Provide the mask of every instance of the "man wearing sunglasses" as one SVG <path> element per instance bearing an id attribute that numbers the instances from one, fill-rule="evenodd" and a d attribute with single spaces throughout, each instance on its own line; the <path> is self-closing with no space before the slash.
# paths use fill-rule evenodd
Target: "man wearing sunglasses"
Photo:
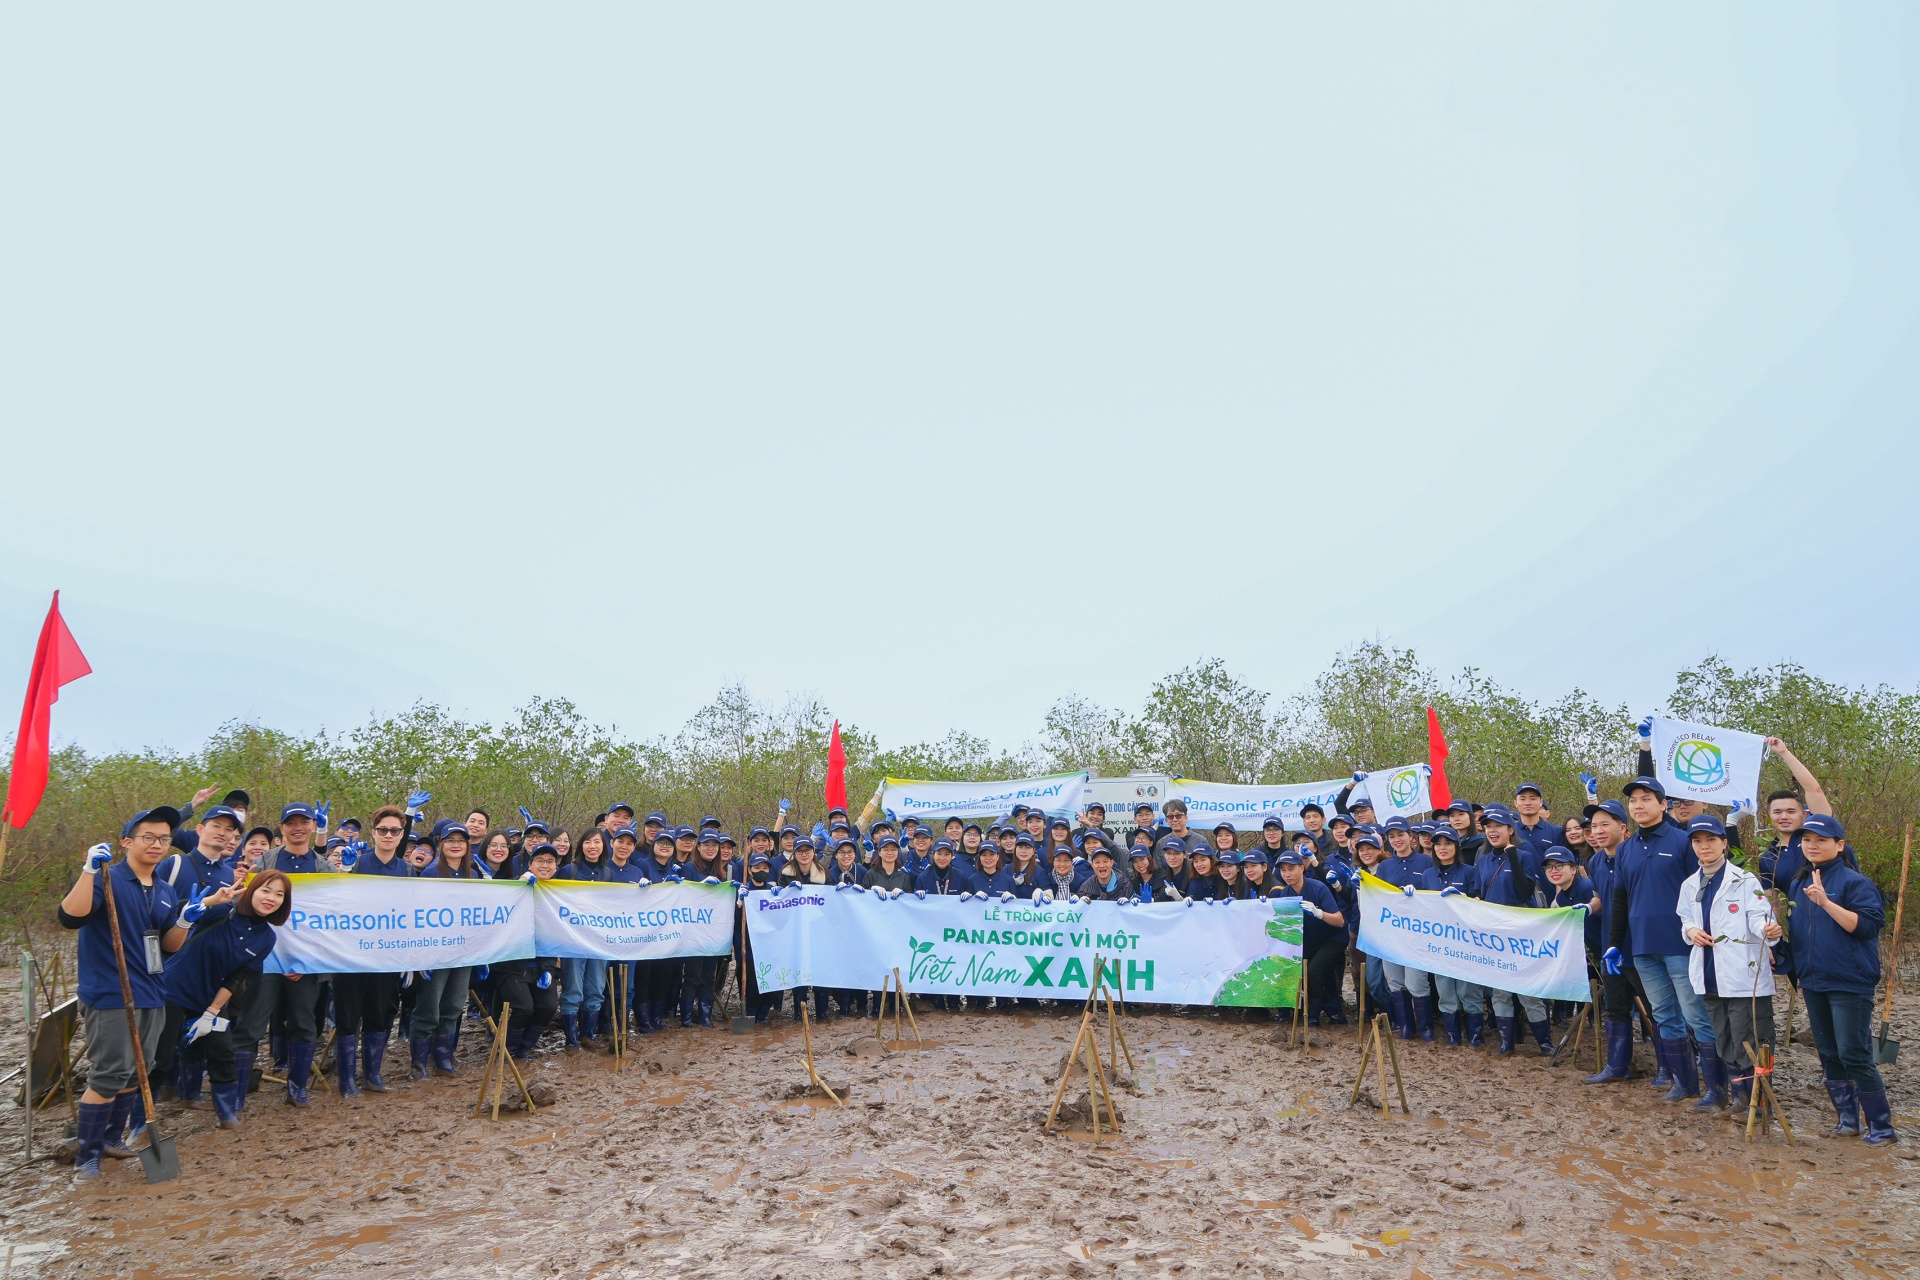
<path id="1" fill-rule="evenodd" d="M 362 1091 L 355 1074 L 368 1092 L 384 1093 L 383 1063 L 400 1000 L 402 974 L 397 973 L 341 973 L 333 979 L 336 1027 L 334 1046 L 336 1077 L 342 1098 L 355 1097 Z M 371 845 L 356 842 L 348 846 L 342 862 L 351 857 L 351 874 L 405 877 L 415 874 L 402 853 L 409 825 L 405 810 L 395 805 L 377 810 L 370 822 Z"/>

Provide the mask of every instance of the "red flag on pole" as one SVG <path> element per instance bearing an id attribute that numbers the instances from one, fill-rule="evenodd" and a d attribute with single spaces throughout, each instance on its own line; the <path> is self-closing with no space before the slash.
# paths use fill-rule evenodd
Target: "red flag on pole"
<path id="1" fill-rule="evenodd" d="M 24 828 L 33 815 L 43 795 L 48 780 L 50 747 L 50 711 L 63 685 L 91 673 L 91 668 L 59 612 L 59 594 L 56 590 L 38 640 L 15 743 L 6 804 L 6 820 L 14 829 Z"/>
<path id="2" fill-rule="evenodd" d="M 847 800 L 845 772 L 846 766 L 846 754 L 842 743 L 839 724 L 837 718 L 832 727 L 825 784 L 825 801 L 828 808 L 846 808 Z"/>
<path id="3" fill-rule="evenodd" d="M 1427 708 L 1429 741 L 1429 761 L 1431 776 L 1429 780 L 1430 798 L 1435 810 L 1445 809 L 1451 802 L 1452 798 L 1444 764 L 1450 752 L 1435 707 Z"/>

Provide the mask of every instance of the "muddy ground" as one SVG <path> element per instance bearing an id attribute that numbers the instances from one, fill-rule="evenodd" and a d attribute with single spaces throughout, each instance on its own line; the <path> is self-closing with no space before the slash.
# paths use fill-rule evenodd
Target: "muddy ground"
<path id="1" fill-rule="evenodd" d="M 896 1044 L 884 1057 L 848 1057 L 843 1048 L 873 1025 L 840 1021 L 815 1029 L 822 1074 L 847 1092 L 844 1106 L 788 1096 L 805 1085 L 800 1028 L 786 1021 L 746 1034 L 699 1029 L 638 1038 L 623 1069 L 602 1054 L 543 1052 L 533 1070 L 559 1092 L 555 1106 L 494 1121 L 472 1115 L 485 1040 L 462 1036 L 463 1079 L 396 1084 L 390 1094 L 293 1110 L 268 1090 L 252 1096 L 241 1133 L 214 1130 L 210 1111 L 179 1116 L 182 1180 L 149 1188 L 136 1162 L 112 1165 L 101 1183 L 76 1189 L 61 1166 L 11 1167 L 0 1196 L 0 1275 L 49 1277 L 618 1276 L 874 1277 L 1091 1275 L 1408 1277 L 1483 1276 L 1913 1276 L 1920 1268 L 1920 1087 L 1913 1064 L 1888 1070 L 1895 1111 L 1909 1138 L 1890 1151 L 1820 1137 L 1831 1118 L 1811 1047 L 1793 1046 L 1776 1077 L 1800 1144 L 1745 1143 L 1734 1123 L 1658 1102 L 1644 1083 L 1584 1088 L 1579 1066 L 1418 1044 L 1400 1046 L 1412 1117 L 1347 1108 L 1358 1055 L 1352 1029 L 1320 1034 L 1307 1052 L 1283 1048 L 1272 1027 L 1214 1014 L 1129 1018 L 1134 1085 L 1117 1089 L 1125 1132 L 1117 1138 L 1041 1135 L 1057 1064 L 1078 1027 L 1071 1015 L 923 1014 L 924 1046 Z M 0 1148 L 11 1165 L 21 1154 L 21 1112 L 0 1108 Z M 21 1044 L 16 995 L 0 1044 L 12 1064 Z M 1920 1027 L 1909 1017 L 1895 1027 L 1920 1059 Z M 397 1042 L 389 1079 L 405 1077 Z"/>

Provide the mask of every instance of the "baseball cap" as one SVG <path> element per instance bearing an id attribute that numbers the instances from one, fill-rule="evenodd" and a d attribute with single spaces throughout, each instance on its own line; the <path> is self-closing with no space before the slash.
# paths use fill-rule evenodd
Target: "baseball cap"
<path id="1" fill-rule="evenodd" d="M 1639 776 L 1630 781 L 1623 786 L 1622 793 L 1623 797 L 1630 796 L 1635 790 L 1642 790 L 1650 792 L 1663 800 L 1667 797 L 1664 787 L 1657 778 L 1645 776 Z"/>
<path id="2" fill-rule="evenodd" d="M 1831 815 L 1823 814 L 1809 814 L 1803 822 L 1800 830 L 1831 839 L 1845 839 L 1845 829 L 1838 819 Z"/>
<path id="3" fill-rule="evenodd" d="M 1724 838 L 1726 834 L 1725 826 L 1720 818 L 1712 814 L 1700 814 L 1689 821 L 1686 828 L 1689 835 L 1703 832 Z"/>
<path id="4" fill-rule="evenodd" d="M 1548 848 L 1542 856 L 1542 863 L 1555 862 L 1577 865 L 1578 859 L 1568 848 L 1556 845 Z"/>
<path id="5" fill-rule="evenodd" d="M 1306 863 L 1303 855 L 1290 849 L 1281 852 L 1274 858 L 1274 864 L 1278 866 L 1290 865 L 1302 866 Z"/>
<path id="6" fill-rule="evenodd" d="M 1517 797 L 1525 792 L 1530 791 L 1544 798 L 1544 793 L 1539 784 L 1529 781 L 1522 781 L 1516 788 L 1514 794 Z"/>
<path id="7" fill-rule="evenodd" d="M 136 812 L 123 826 L 122 839 L 130 837 L 137 826 L 146 822 L 165 822 L 170 829 L 179 827 L 181 819 L 178 810 L 169 806 L 162 806 Z"/>
<path id="8" fill-rule="evenodd" d="M 1368 844 L 1378 848 L 1383 847 L 1381 839 L 1376 833 L 1370 830 L 1362 830 L 1355 838 L 1355 844 Z"/>
<path id="9" fill-rule="evenodd" d="M 245 827 L 236 809 L 226 805 L 220 805 L 210 809 L 198 820 L 201 825 L 216 818 L 225 818 L 233 822 L 238 827 Z"/>
<path id="10" fill-rule="evenodd" d="M 442 819 L 435 824 L 431 831 L 431 838 L 436 844 L 443 840 L 450 835 L 458 835 L 464 839 L 471 839 L 471 835 L 467 827 L 461 822 L 451 819 Z"/>
<path id="11" fill-rule="evenodd" d="M 313 806 L 304 802 L 294 802 L 284 805 L 279 819 L 283 824 L 292 817 L 304 817 L 310 819 L 316 819 L 316 812 Z"/>

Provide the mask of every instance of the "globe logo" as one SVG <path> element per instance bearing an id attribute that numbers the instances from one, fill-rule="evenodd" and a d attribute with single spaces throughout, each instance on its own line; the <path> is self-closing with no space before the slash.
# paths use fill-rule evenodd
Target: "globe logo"
<path id="1" fill-rule="evenodd" d="M 1691 786 L 1703 787 L 1716 785 L 1726 778 L 1726 768 L 1722 752 L 1715 744 L 1695 739 L 1685 739 L 1676 745 L 1673 761 L 1673 773 L 1678 780 Z"/>
<path id="2" fill-rule="evenodd" d="M 1417 770 L 1408 769 L 1395 774 L 1389 784 L 1389 794 L 1391 802 L 1395 807 L 1404 808 L 1413 802 L 1418 792 L 1418 779 Z"/>

